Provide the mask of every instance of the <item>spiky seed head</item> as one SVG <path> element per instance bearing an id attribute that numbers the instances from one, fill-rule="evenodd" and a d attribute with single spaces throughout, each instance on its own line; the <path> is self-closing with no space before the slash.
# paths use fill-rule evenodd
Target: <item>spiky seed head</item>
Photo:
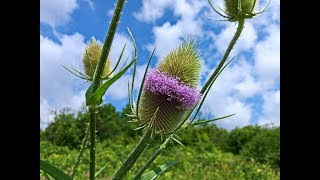
<path id="1" fill-rule="evenodd" d="M 158 64 L 157 68 L 150 71 L 146 76 L 140 101 L 138 115 L 142 124 L 146 124 L 150 123 L 155 112 L 158 109 L 157 113 L 154 120 L 156 131 L 166 133 L 166 134 L 171 132 L 180 124 L 182 119 L 188 110 L 194 106 L 199 100 L 201 96 L 200 92 L 197 89 L 200 79 L 200 61 L 198 53 L 193 41 L 188 42 L 184 41 L 178 48 L 174 50 Z"/>
<path id="2" fill-rule="evenodd" d="M 239 15 L 238 4 L 238 0 L 224 0 L 226 9 L 226 12 L 232 17 L 237 17 Z M 248 14 L 252 13 L 250 12 L 251 10 L 255 3 L 255 7 L 257 6 L 258 2 L 258 0 L 254 1 L 256 0 L 240 0 L 241 6 L 242 14 Z"/>
<path id="3" fill-rule="evenodd" d="M 157 65 L 157 69 L 161 72 L 165 72 L 170 75 L 179 78 L 181 82 L 191 87 L 195 87 L 198 85 L 200 78 L 200 66 L 201 68 L 199 53 L 193 40 L 185 40 L 180 46 L 172 51 Z"/>
<path id="4" fill-rule="evenodd" d="M 88 77 L 93 77 L 94 73 L 95 70 L 99 62 L 101 53 L 102 51 L 102 45 L 99 43 L 97 41 L 94 37 L 92 37 L 87 46 L 83 55 L 83 64 L 86 75 L 90 76 Z M 111 62 L 108 56 L 102 75 L 103 78 L 111 72 Z"/>

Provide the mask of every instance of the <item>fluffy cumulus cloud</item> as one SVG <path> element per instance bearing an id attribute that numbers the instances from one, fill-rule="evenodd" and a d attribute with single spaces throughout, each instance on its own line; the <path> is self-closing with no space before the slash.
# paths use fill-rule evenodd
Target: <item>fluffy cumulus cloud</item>
<path id="1" fill-rule="evenodd" d="M 62 35 L 58 43 L 49 38 L 42 35 L 40 35 L 40 103 L 41 119 L 46 119 L 45 114 L 48 114 L 48 109 L 58 110 L 62 107 L 69 107 L 74 110 L 78 110 L 81 105 L 84 101 L 84 92 L 83 90 L 85 86 L 78 86 L 78 84 L 82 84 L 82 81 L 72 75 L 64 69 L 61 65 L 65 65 L 67 67 L 72 67 L 81 70 L 80 60 L 82 56 L 83 51 L 85 47 L 84 38 L 81 34 L 77 33 L 70 35 Z"/>
<path id="2" fill-rule="evenodd" d="M 254 55 L 255 63 L 255 68 L 257 72 L 258 77 L 264 82 L 266 88 L 271 87 L 278 81 L 279 81 L 280 75 L 280 30 L 278 25 L 270 25 L 267 29 L 267 35 L 264 40 L 260 41 L 255 47 Z"/>
<path id="3" fill-rule="evenodd" d="M 141 9 L 139 12 L 135 12 L 134 15 L 138 20 L 146 22 L 150 22 L 154 21 L 163 16 L 165 9 L 166 8 L 170 6 L 170 3 L 171 5 L 173 1 L 171 0 L 160 0 L 162 1 L 156 0 L 143 0 L 143 4 Z"/>
<path id="4" fill-rule="evenodd" d="M 173 23 L 167 21 L 160 25 L 154 26 L 152 31 L 154 38 L 154 42 L 147 45 L 147 49 L 151 52 L 155 46 L 157 49 L 155 54 L 159 59 L 163 58 L 169 51 L 177 46 L 186 37 L 200 37 L 203 35 L 202 30 L 202 19 L 198 16 L 201 10 L 205 5 L 204 1 L 189 1 L 185 0 L 177 1 L 172 0 L 168 1 L 151 1 L 145 0 L 142 7 L 141 11 L 135 14 L 138 20 L 147 22 L 151 21 L 155 21 L 163 16 L 163 12 L 167 9 L 173 11 L 174 16 L 178 18 L 177 22 Z M 149 12 L 148 9 L 150 5 L 157 10 Z M 156 15 L 149 15 L 149 13 L 156 13 Z"/>
<path id="5" fill-rule="evenodd" d="M 71 15 L 75 9 L 76 9 L 80 6 L 77 4 L 77 0 L 40 0 L 40 22 L 43 23 L 47 24 L 53 27 L 63 25 L 69 22 L 71 18 Z"/>
<path id="6" fill-rule="evenodd" d="M 252 73 L 253 71 L 252 67 L 245 59 L 241 58 L 237 60 L 239 61 L 228 68 L 221 74 L 212 87 L 205 101 L 204 106 L 202 112 L 204 116 L 208 115 L 219 116 L 223 116 L 235 113 L 237 114 L 233 117 L 217 122 L 219 126 L 230 130 L 231 129 L 237 127 L 241 127 L 250 124 L 251 120 L 252 112 L 252 108 L 250 104 L 246 104 L 244 100 L 247 98 L 252 97 L 259 92 L 259 83 L 255 79 Z M 213 68 L 207 77 L 213 72 Z"/>
<path id="7" fill-rule="evenodd" d="M 252 24 L 250 21 L 246 22 L 246 23 L 242 33 L 233 50 L 231 56 L 234 55 L 239 54 L 239 52 L 248 51 L 250 51 L 254 46 L 257 39 L 257 33 Z M 225 27 L 220 33 L 213 37 L 212 41 L 213 41 L 215 45 L 215 49 L 221 54 L 226 50 L 229 43 L 234 35 L 236 31 L 236 27 L 234 23 L 228 23 Z"/>
<path id="8" fill-rule="evenodd" d="M 258 121 L 258 124 L 263 125 L 279 126 L 280 124 L 280 91 L 278 90 L 274 91 L 270 91 L 264 94 L 263 97 L 264 102 L 263 107 L 262 115 Z"/>

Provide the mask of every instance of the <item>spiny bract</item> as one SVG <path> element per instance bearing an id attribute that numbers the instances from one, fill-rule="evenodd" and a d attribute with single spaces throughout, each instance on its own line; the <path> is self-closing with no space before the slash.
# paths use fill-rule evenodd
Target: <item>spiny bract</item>
<path id="1" fill-rule="evenodd" d="M 200 78 L 200 61 L 199 54 L 196 48 L 194 41 L 191 41 L 185 40 L 180 46 L 172 51 L 157 65 L 157 69 L 162 72 L 165 72 L 172 76 L 179 77 L 181 82 L 185 83 L 187 85 L 192 87 L 196 87 L 198 85 Z"/>
<path id="2" fill-rule="evenodd" d="M 92 37 L 87 46 L 83 55 L 83 64 L 86 75 L 87 75 L 92 78 L 94 74 L 94 72 L 99 62 L 101 53 L 102 51 L 102 45 L 98 43 L 94 37 Z M 102 77 L 104 77 L 108 75 L 111 71 L 111 65 L 110 60 L 111 59 L 107 58 L 104 70 L 103 69 Z"/>
<path id="3" fill-rule="evenodd" d="M 158 108 L 158 110 L 154 120 L 156 131 L 158 132 L 171 133 L 180 124 L 183 117 L 186 113 L 191 108 L 198 102 L 201 97 L 201 93 L 196 89 L 200 79 L 200 61 L 198 52 L 193 41 L 184 41 L 178 48 L 174 50 L 158 64 L 157 68 L 150 71 L 146 76 L 142 93 L 139 105 L 139 110 L 138 112 L 139 118 L 142 124 L 146 124 L 150 123 L 155 112 Z"/>

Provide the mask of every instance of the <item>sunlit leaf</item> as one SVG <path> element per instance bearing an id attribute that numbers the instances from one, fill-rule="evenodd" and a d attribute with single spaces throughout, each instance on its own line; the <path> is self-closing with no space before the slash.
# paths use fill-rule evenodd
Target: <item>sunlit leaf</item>
<path id="1" fill-rule="evenodd" d="M 42 160 L 40 160 L 40 169 L 43 170 L 43 171 L 51 176 L 56 180 L 71 180 L 73 179 L 62 171 L 55 167 L 50 164 L 49 163 Z"/>

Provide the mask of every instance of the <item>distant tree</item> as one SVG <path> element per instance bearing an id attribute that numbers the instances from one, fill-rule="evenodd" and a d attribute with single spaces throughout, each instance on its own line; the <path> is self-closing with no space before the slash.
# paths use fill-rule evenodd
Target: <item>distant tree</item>
<path id="1" fill-rule="evenodd" d="M 250 159 L 253 159 L 258 162 L 268 164 L 276 168 L 280 169 L 280 129 L 279 127 L 277 128 L 269 129 L 265 128 L 260 130 L 260 132 L 247 143 L 244 145 L 241 151 L 241 155 L 242 155 Z"/>
<path id="2" fill-rule="evenodd" d="M 261 128 L 258 126 L 253 126 L 249 125 L 251 126 L 246 126 L 242 128 L 236 128 L 231 131 L 228 136 L 227 141 L 228 146 L 227 150 L 230 151 L 235 154 L 240 154 L 240 152 L 243 146 L 248 142 L 259 132 Z"/>
<path id="3" fill-rule="evenodd" d="M 63 109 L 62 112 L 61 112 L 54 117 L 54 121 L 50 123 L 44 132 L 45 139 L 56 145 L 61 146 L 67 146 L 70 148 L 77 148 L 80 146 L 82 138 L 84 137 L 84 130 L 79 127 L 80 125 L 76 118 L 67 109 Z"/>

